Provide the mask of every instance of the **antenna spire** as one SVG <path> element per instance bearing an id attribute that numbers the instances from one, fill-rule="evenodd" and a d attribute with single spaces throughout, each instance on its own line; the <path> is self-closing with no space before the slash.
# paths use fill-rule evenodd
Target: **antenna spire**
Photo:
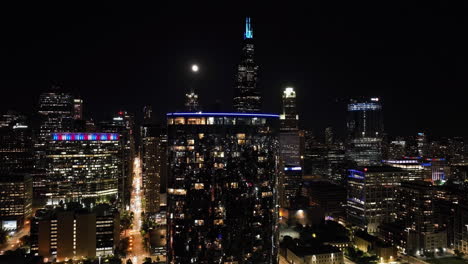
<path id="1" fill-rule="evenodd" d="M 253 31 L 251 27 L 251 24 L 250 17 L 246 17 L 246 23 L 245 28 L 244 39 L 252 39 L 253 37 Z"/>

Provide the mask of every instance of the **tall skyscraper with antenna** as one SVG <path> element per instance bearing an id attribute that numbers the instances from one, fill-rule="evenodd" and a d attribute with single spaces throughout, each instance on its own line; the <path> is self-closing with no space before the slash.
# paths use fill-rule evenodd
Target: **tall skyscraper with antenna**
<path id="1" fill-rule="evenodd" d="M 258 67 L 254 61 L 254 55 L 253 32 L 250 18 L 247 16 L 244 35 L 244 43 L 242 51 L 241 60 L 238 66 L 237 76 L 233 102 L 234 110 L 238 112 L 260 112 L 261 108 L 261 96 L 257 86 L 257 79 Z"/>

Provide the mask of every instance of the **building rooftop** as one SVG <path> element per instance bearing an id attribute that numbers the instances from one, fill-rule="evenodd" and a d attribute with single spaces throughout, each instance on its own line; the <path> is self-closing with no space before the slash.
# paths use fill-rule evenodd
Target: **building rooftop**
<path id="1" fill-rule="evenodd" d="M 229 112 L 174 112 L 170 113 L 166 113 L 167 117 L 175 117 L 179 116 L 184 117 L 217 117 L 215 116 L 222 117 L 247 117 L 256 118 L 254 117 L 263 118 L 279 118 L 278 114 L 256 113 L 249 113 Z"/>
<path id="2" fill-rule="evenodd" d="M 296 256 L 300 257 L 304 257 L 306 256 L 322 254 L 338 253 L 342 252 L 338 248 L 330 245 L 323 245 L 319 246 L 309 246 L 290 248 L 289 250 L 293 252 Z"/>

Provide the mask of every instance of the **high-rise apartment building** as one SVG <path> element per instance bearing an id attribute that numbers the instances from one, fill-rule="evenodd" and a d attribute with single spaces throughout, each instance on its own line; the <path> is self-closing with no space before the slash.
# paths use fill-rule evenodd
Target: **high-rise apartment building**
<path id="1" fill-rule="evenodd" d="M 168 263 L 277 263 L 278 242 L 277 237 L 277 226 L 278 210 L 277 206 L 278 146 L 277 132 L 279 115 L 238 113 L 168 113 L 167 117 L 168 127 L 168 157 L 169 163 L 168 188 Z"/>
<path id="2" fill-rule="evenodd" d="M 234 111 L 239 112 L 260 112 L 262 103 L 261 96 L 257 86 L 257 81 L 258 67 L 254 60 L 254 55 L 253 32 L 249 16 L 246 20 L 244 39 L 244 45 L 242 50 L 241 61 L 238 66 L 237 73 L 236 86 L 234 90 L 234 97 L 233 101 Z"/>
<path id="3" fill-rule="evenodd" d="M 380 165 L 382 158 L 382 148 L 383 126 L 382 105 L 379 98 L 371 98 L 369 99 L 352 99 L 348 105 L 347 109 L 348 113 L 347 127 L 348 133 L 348 151 L 347 155 L 349 159 L 357 163 L 358 166 L 363 166 Z"/>

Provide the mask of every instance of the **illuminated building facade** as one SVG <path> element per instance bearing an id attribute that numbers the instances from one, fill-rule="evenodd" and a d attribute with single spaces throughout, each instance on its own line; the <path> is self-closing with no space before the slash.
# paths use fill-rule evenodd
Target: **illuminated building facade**
<path id="1" fill-rule="evenodd" d="M 83 100 L 79 98 L 75 98 L 74 100 L 73 98 L 73 119 L 78 120 L 82 120 L 83 118 Z"/>
<path id="2" fill-rule="evenodd" d="M 0 171 L 25 171 L 30 172 L 34 165 L 33 140 L 32 130 L 27 123 L 25 117 L 15 113 L 10 112 L 1 116 L 0 129 Z"/>
<path id="3" fill-rule="evenodd" d="M 193 89 L 190 92 L 185 95 L 186 96 L 185 107 L 186 109 L 184 110 L 191 112 L 196 112 L 201 110 L 199 103 L 198 96 Z"/>
<path id="4" fill-rule="evenodd" d="M 168 159 L 169 163 L 168 188 L 168 263 L 277 263 L 278 242 L 277 237 L 277 222 L 278 216 L 277 199 L 278 153 L 279 144 L 277 139 L 278 115 L 238 113 L 167 113 L 168 129 Z"/>
<path id="5" fill-rule="evenodd" d="M 42 93 L 39 98 L 39 110 L 38 112 L 41 119 L 39 134 L 39 140 L 41 144 L 45 144 L 48 140 L 51 133 L 58 132 L 72 132 L 72 122 L 74 114 L 74 109 L 73 98 L 71 94 L 57 90 L 57 91 Z"/>
<path id="6" fill-rule="evenodd" d="M 261 96 L 257 86 L 257 79 L 258 67 L 254 61 L 254 55 L 253 32 L 249 16 L 246 20 L 244 39 L 244 45 L 242 50 L 241 61 L 238 66 L 236 85 L 234 92 L 234 97 L 233 101 L 234 111 L 239 112 L 261 112 Z"/>
<path id="7" fill-rule="evenodd" d="M 155 213 L 159 212 L 161 199 L 160 200 L 161 190 L 161 178 L 166 178 L 167 170 L 167 138 L 164 129 L 160 126 L 153 124 L 146 124 L 141 128 L 142 136 L 142 142 L 141 146 L 142 156 L 142 166 L 143 190 L 145 197 L 145 212 L 150 213 Z"/>
<path id="8" fill-rule="evenodd" d="M 119 139 L 121 142 L 122 149 L 120 153 L 120 158 L 122 162 L 123 174 L 122 176 L 118 178 L 118 182 L 119 204 L 124 208 L 128 208 L 130 201 L 130 190 L 132 185 L 133 165 L 135 157 L 135 149 L 134 116 L 130 113 L 126 111 L 120 111 L 109 121 L 101 122 L 98 126 L 100 132 L 111 133 L 115 133 L 119 134 Z"/>
<path id="9" fill-rule="evenodd" d="M 120 234 L 120 216 L 117 210 L 106 204 L 99 204 L 91 209 L 87 208 L 72 208 L 60 207 L 50 210 L 42 209 L 37 211 L 31 222 L 31 254 L 35 256 L 39 256 L 60 262 L 70 259 L 80 259 L 88 257 L 104 256 L 112 254 L 118 245 Z"/>
<path id="10" fill-rule="evenodd" d="M 392 221 L 396 218 L 396 211 L 397 189 L 401 180 L 407 173 L 400 169 L 388 166 L 374 166 L 364 168 L 360 170 L 349 170 L 347 191 L 348 189 L 347 202 L 347 217 L 349 222 L 371 233 L 377 232 L 380 224 Z"/>
<path id="11" fill-rule="evenodd" d="M 352 99 L 348 105 L 348 118 L 347 122 L 348 138 L 348 151 L 347 155 L 349 159 L 357 163 L 358 166 L 364 166 L 379 165 L 382 159 L 382 147 L 383 125 L 382 106 L 379 98 L 370 98 L 369 100 L 365 99 Z"/>
<path id="12" fill-rule="evenodd" d="M 280 144 L 280 154 L 283 167 L 280 184 L 280 205 L 283 207 L 290 207 L 299 194 L 302 186 L 303 164 L 303 158 L 305 150 L 304 136 L 304 132 L 299 130 L 299 118 L 296 107 L 296 94 L 293 88 L 288 87 L 283 91 L 282 100 L 283 110 L 280 116 L 280 132 L 279 136 Z"/>
<path id="13" fill-rule="evenodd" d="M 83 198 L 99 201 L 110 201 L 115 198 L 118 198 L 118 181 L 123 175 L 122 145 L 123 143 L 118 133 L 53 133 L 48 144 L 47 161 L 47 202 L 55 204 L 61 200 L 65 201 L 74 201 L 83 202 Z"/>
<path id="14" fill-rule="evenodd" d="M 32 210 L 32 179 L 30 175 L 26 174 L 21 174 L 6 172 L 0 172 L 0 219 L 1 227 L 7 230 L 15 230 L 23 225 L 26 219 L 31 216 Z"/>

